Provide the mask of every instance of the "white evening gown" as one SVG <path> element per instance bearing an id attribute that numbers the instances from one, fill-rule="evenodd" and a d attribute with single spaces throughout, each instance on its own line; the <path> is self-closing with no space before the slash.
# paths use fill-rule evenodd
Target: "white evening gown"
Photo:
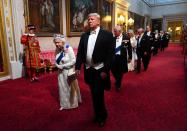
<path id="1" fill-rule="evenodd" d="M 137 45 L 137 41 L 135 37 L 131 37 L 130 40 L 132 48 L 132 59 L 130 63 L 128 63 L 128 69 L 129 71 L 133 71 L 135 68 L 135 62 L 137 59 L 136 49 Z"/>
<path id="2" fill-rule="evenodd" d="M 59 93 L 60 107 L 63 109 L 69 109 L 78 107 L 78 103 L 80 103 L 82 102 L 80 92 L 79 86 L 73 87 L 69 86 L 68 82 L 67 81 L 67 75 L 71 73 L 76 70 L 74 70 L 74 67 L 73 67 L 69 69 L 58 69 L 58 81 Z M 73 47 L 67 47 L 69 48 L 64 51 L 64 56 L 59 64 L 62 67 L 66 67 L 66 68 L 71 66 L 74 65 L 76 60 L 74 52 L 72 48 Z M 59 57 L 61 52 L 56 55 L 56 60 Z M 78 82 L 76 79 L 77 84 L 78 86 Z"/>

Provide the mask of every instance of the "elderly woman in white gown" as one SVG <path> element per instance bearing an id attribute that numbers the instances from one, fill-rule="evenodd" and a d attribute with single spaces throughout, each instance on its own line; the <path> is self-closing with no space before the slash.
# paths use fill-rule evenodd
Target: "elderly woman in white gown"
<path id="1" fill-rule="evenodd" d="M 128 69 L 129 71 L 133 71 L 135 68 L 135 63 L 137 59 L 136 49 L 137 47 L 137 41 L 134 34 L 133 30 L 129 30 L 128 32 L 128 36 L 129 35 L 132 48 L 132 59 L 130 63 L 128 63 Z"/>
<path id="2" fill-rule="evenodd" d="M 79 88 L 77 80 L 76 81 L 75 79 L 73 84 L 68 83 L 67 78 L 69 74 L 73 74 L 74 72 L 74 65 L 76 60 L 75 55 L 73 49 L 70 45 L 66 44 L 65 45 L 66 41 L 63 35 L 59 34 L 55 34 L 54 37 L 54 42 L 56 46 L 56 66 L 58 69 L 58 82 L 59 92 L 60 108 L 59 110 L 65 109 L 69 109 L 78 107 L 78 103 L 80 103 L 82 102 Z"/>

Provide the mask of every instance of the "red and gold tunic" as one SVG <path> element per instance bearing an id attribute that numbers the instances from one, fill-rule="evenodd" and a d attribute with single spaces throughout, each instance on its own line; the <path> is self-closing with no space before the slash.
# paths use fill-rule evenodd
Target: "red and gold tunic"
<path id="1" fill-rule="evenodd" d="M 39 68 L 41 65 L 39 54 L 40 54 L 40 49 L 39 42 L 37 38 L 34 34 L 24 34 L 24 36 L 23 34 L 21 38 L 21 42 L 24 46 L 25 44 L 25 64 L 27 68 L 30 68 L 30 64 L 32 68 Z"/>

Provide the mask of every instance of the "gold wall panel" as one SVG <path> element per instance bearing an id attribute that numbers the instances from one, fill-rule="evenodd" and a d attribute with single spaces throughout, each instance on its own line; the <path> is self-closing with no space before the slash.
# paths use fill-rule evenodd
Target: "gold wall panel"
<path id="1" fill-rule="evenodd" d="M 1 49 L 0 53 L 1 53 L 0 55 L 2 59 L 1 61 L 2 63 L 2 69 L 4 69 L 0 71 L 0 77 L 7 76 L 9 73 L 8 66 L 8 62 L 9 56 L 8 58 L 6 44 L 7 42 L 5 40 L 5 30 L 4 25 L 5 27 L 4 19 L 3 10 L 2 1 L 0 1 L 0 30 L 1 28 L 0 33 L 0 47 L 1 45 L 0 51 Z"/>

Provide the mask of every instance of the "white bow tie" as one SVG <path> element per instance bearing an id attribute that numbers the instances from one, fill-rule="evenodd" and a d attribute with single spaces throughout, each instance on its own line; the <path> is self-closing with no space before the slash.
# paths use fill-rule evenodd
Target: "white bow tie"
<path id="1" fill-rule="evenodd" d="M 96 31 L 90 31 L 90 34 L 96 34 Z"/>

